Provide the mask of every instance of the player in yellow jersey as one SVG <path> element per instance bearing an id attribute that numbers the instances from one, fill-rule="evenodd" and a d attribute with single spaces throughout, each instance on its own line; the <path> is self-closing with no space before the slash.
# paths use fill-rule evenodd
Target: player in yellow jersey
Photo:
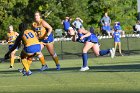
<path id="1" fill-rule="evenodd" d="M 43 42 L 44 46 L 41 48 L 43 49 L 45 45 L 47 49 L 55 62 L 56 66 L 56 70 L 60 70 L 60 65 L 58 59 L 58 57 L 55 51 L 54 50 L 54 44 L 53 43 L 54 39 L 52 31 L 52 28 L 45 20 L 41 19 L 41 14 L 39 12 L 35 12 L 35 16 L 34 14 L 35 18 L 35 23 L 34 21 L 32 25 L 35 32 L 36 32 L 38 37 L 41 42 Z M 49 67 L 43 65 L 42 66 L 41 71 L 45 70 Z"/>
<path id="2" fill-rule="evenodd" d="M 17 32 L 13 31 L 13 26 L 11 24 L 8 29 L 7 37 L 7 41 L 9 46 L 9 50 L 12 48 L 16 39 L 19 34 Z M 13 67 L 15 58 L 15 54 L 18 49 L 17 47 L 11 54 L 10 57 L 10 67 L 8 68 L 12 69 L 10 68 L 15 68 Z"/>
<path id="3" fill-rule="evenodd" d="M 8 58 L 9 55 L 18 45 L 19 47 L 21 40 L 22 42 L 24 46 L 24 47 L 21 53 L 21 60 L 23 65 L 26 72 L 23 71 L 23 75 L 26 76 L 27 74 L 27 76 L 32 74 L 33 73 L 29 70 L 31 62 L 32 62 L 32 57 L 36 55 L 40 58 L 40 62 L 41 60 L 43 64 L 43 61 L 45 66 L 45 62 L 43 54 L 41 52 L 41 45 L 37 37 L 36 36 L 35 32 L 32 30 L 27 29 L 27 24 L 21 23 L 19 26 L 19 31 L 21 32 L 19 36 L 17 38 L 13 47 L 8 52 L 5 56 L 5 59 Z"/>

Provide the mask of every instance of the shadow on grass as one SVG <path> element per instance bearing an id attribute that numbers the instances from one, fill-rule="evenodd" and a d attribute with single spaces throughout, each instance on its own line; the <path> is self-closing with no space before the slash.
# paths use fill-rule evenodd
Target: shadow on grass
<path id="1" fill-rule="evenodd" d="M 101 66 L 90 66 L 90 70 L 87 72 L 140 72 L 140 64 L 129 64 L 125 65 L 115 65 Z M 75 72 L 76 70 L 76 72 L 79 71 L 80 67 L 68 67 L 66 68 L 61 68 L 60 72 L 65 71 Z M 5 71 L 0 71 L 0 74 L 15 74 L 15 72 L 19 73 L 19 71 L 17 70 L 3 70 Z M 42 72 L 46 72 L 55 71 L 57 70 L 54 68 L 50 68 L 47 70 Z M 39 69 L 31 69 L 31 71 L 36 72 L 40 72 Z M 58 72 L 59 74 L 59 71 Z"/>
<path id="2" fill-rule="evenodd" d="M 103 66 L 91 66 L 90 69 L 93 69 L 94 72 L 140 72 L 140 64 L 128 64 L 126 65 L 117 65 Z"/>
<path id="3" fill-rule="evenodd" d="M 93 72 L 140 72 L 140 64 L 129 64 L 125 65 L 116 65 L 102 66 L 92 66 L 88 67 L 91 69 L 88 71 Z M 65 71 L 68 70 L 78 70 L 81 68 L 79 67 L 70 67 L 68 68 L 64 68 L 60 69 Z"/>

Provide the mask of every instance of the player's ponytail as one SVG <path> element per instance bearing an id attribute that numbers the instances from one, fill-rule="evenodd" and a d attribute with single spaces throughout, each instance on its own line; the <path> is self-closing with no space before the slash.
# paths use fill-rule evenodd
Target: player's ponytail
<path id="1" fill-rule="evenodd" d="M 25 30 L 27 30 L 28 27 L 26 23 L 20 23 L 19 26 L 20 35 L 17 37 L 21 39 L 23 35 Z M 19 49 L 21 46 L 21 42 L 19 42 L 18 45 Z"/>
<path id="2" fill-rule="evenodd" d="M 19 24 L 19 30 L 22 34 L 26 29 L 27 31 L 27 24 L 23 23 Z"/>
<path id="3" fill-rule="evenodd" d="M 96 34 L 95 33 L 94 28 L 92 27 L 90 27 L 90 33 Z"/>

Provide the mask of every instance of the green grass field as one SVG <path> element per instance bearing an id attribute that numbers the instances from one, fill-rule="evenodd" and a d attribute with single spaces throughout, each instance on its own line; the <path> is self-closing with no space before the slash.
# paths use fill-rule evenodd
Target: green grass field
<path id="1" fill-rule="evenodd" d="M 127 56 L 119 57 L 119 56 L 112 59 L 110 57 L 106 57 L 90 58 L 89 60 L 89 64 L 90 70 L 85 72 L 80 72 L 79 70 L 82 64 L 82 59 L 60 60 L 61 66 L 61 71 L 57 71 L 55 70 L 55 66 L 53 61 L 47 61 L 48 65 L 50 69 L 48 71 L 40 72 L 38 70 L 41 66 L 40 62 L 33 62 L 31 66 L 31 71 L 32 69 L 33 73 L 31 76 L 22 76 L 22 74 L 16 70 L 19 68 L 23 68 L 22 67 L 21 63 L 16 62 L 15 65 L 15 69 L 11 70 L 8 69 L 9 65 L 9 63 L 8 62 L 4 63 L 0 63 L 0 92 L 3 93 L 55 93 L 137 93 L 135 92 L 140 93 L 140 56 Z"/>
<path id="2" fill-rule="evenodd" d="M 140 55 L 139 38 L 129 38 L 127 41 L 127 38 L 122 38 L 122 49 L 125 56 L 122 57 L 118 56 L 113 59 L 109 57 L 100 57 L 96 58 L 93 54 L 89 53 L 89 57 L 90 57 L 88 61 L 89 63 L 90 70 L 85 72 L 80 72 L 79 70 L 82 64 L 81 54 L 81 50 L 83 46 L 83 45 L 79 43 L 69 42 L 68 41 L 62 42 L 62 49 L 61 46 L 61 42 L 55 42 L 55 49 L 60 59 L 63 57 L 64 60 L 60 60 L 61 66 L 61 71 L 56 71 L 55 69 L 55 65 L 51 58 L 45 48 L 43 51 L 43 53 L 47 59 L 46 61 L 50 69 L 40 73 L 38 69 L 42 67 L 39 61 L 32 62 L 31 69 L 33 73 L 32 75 L 28 77 L 24 77 L 21 73 L 17 71 L 17 69 L 22 68 L 22 64 L 20 63 L 16 60 L 15 67 L 15 69 L 11 70 L 8 69 L 9 65 L 9 61 L 8 61 L 4 63 L 0 63 L 0 93 L 140 93 Z M 111 39 L 103 39 L 101 40 L 100 41 L 101 45 L 101 49 L 106 49 L 112 47 L 113 47 L 113 40 Z M 3 58 L 4 54 L 8 51 L 7 49 L 8 45 L 0 45 L 0 58 Z M 19 55 L 20 51 L 18 51 L 17 55 Z"/>

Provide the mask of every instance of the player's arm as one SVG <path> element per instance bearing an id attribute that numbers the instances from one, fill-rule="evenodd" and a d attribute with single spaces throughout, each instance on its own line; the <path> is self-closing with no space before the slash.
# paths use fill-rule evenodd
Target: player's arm
<path id="1" fill-rule="evenodd" d="M 52 32 L 52 28 L 48 23 L 43 20 L 42 23 L 43 27 L 47 28 L 48 29 L 48 33 L 46 34 L 47 38 Z"/>
<path id="2" fill-rule="evenodd" d="M 64 21 L 63 19 L 61 23 L 63 26 Z"/>
<path id="3" fill-rule="evenodd" d="M 10 40 L 8 36 L 8 35 L 7 33 L 6 40 L 8 42 Z"/>
<path id="4" fill-rule="evenodd" d="M 19 35 L 16 31 L 15 34 L 16 36 L 20 36 Z"/>
<path id="5" fill-rule="evenodd" d="M 76 25 L 74 24 L 76 24 L 75 21 L 72 23 L 72 25 L 75 29 L 76 27 Z"/>
<path id="6" fill-rule="evenodd" d="M 83 22 L 83 21 L 80 17 L 79 20 L 82 24 Z"/>
<path id="7" fill-rule="evenodd" d="M 35 29 L 34 24 L 36 23 L 32 23 L 31 28 L 35 33 Z"/>
<path id="8" fill-rule="evenodd" d="M 9 36 L 7 32 L 6 42 L 7 40 L 8 43 L 12 42 L 12 41 Z"/>
<path id="9" fill-rule="evenodd" d="M 90 36 L 92 34 L 90 32 L 82 28 L 80 30 L 79 28 L 79 33 L 85 34 L 80 38 L 81 40 L 84 39 L 86 37 Z"/>
<path id="10" fill-rule="evenodd" d="M 111 19 L 109 17 L 109 24 L 111 24 Z"/>
<path id="11" fill-rule="evenodd" d="M 114 35 L 116 34 L 113 33 L 111 34 L 114 39 Z"/>
<path id="12" fill-rule="evenodd" d="M 76 33 L 75 35 L 70 36 L 72 37 L 72 41 L 75 42 L 76 42 L 77 38 L 77 37 Z"/>
<path id="13" fill-rule="evenodd" d="M 71 37 L 73 42 L 76 42 L 77 38 L 76 32 L 74 31 L 72 27 L 70 27 L 68 31 L 68 32 Z"/>
<path id="14" fill-rule="evenodd" d="M 38 36 L 37 32 L 34 32 L 36 37 L 37 37 L 38 40 L 39 38 L 39 34 Z"/>
<path id="15" fill-rule="evenodd" d="M 73 42 L 76 42 L 77 40 L 77 35 L 74 30 L 67 32 L 69 33 L 71 37 Z"/>
<path id="16" fill-rule="evenodd" d="M 103 23 L 104 18 L 104 16 L 100 21 L 102 25 L 104 25 L 104 21 Z"/>
<path id="17" fill-rule="evenodd" d="M 69 22 L 72 21 L 72 18 L 69 18 L 68 22 L 69 20 Z"/>

